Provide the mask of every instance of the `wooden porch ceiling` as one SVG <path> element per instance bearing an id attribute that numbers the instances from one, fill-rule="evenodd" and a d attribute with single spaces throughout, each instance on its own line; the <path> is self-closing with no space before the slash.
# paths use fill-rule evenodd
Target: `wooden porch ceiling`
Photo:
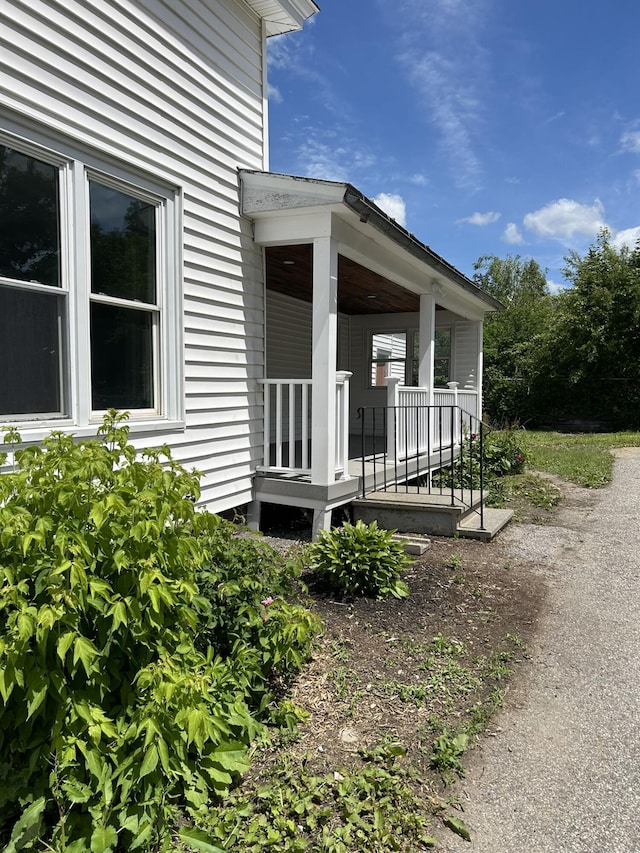
<path id="1" fill-rule="evenodd" d="M 363 315 L 419 311 L 419 296 L 397 285 L 380 275 L 343 256 L 338 257 L 338 311 L 348 315 Z M 266 272 L 267 288 L 308 302 L 312 302 L 312 244 L 266 247 Z"/>

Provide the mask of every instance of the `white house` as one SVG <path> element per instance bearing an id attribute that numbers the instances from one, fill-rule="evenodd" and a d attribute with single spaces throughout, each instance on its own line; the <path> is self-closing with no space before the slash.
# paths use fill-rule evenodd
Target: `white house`
<path id="1" fill-rule="evenodd" d="M 37 442 L 53 428 L 91 435 L 108 407 L 129 410 L 132 438 L 140 446 L 168 442 L 179 462 L 202 471 L 202 503 L 217 512 L 247 505 L 256 524 L 261 501 L 312 507 L 316 528 L 328 525 L 330 509 L 353 498 L 359 488 L 348 462 L 359 407 L 384 404 L 389 392 L 381 384 L 421 386 L 427 403 L 435 402 L 435 379 L 456 381 L 473 396 L 474 414 L 481 413 L 482 317 L 499 305 L 351 186 L 268 173 L 266 74 L 266 38 L 298 28 L 319 9 L 309 0 L 3 0 L 0 13 L 0 423 L 16 424 L 25 442 Z"/>

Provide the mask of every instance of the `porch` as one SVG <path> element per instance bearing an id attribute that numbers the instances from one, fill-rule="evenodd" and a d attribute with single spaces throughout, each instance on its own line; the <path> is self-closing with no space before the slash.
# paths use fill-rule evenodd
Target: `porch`
<path id="1" fill-rule="evenodd" d="M 496 301 L 404 229 L 350 185 L 267 173 L 241 172 L 243 213 L 253 220 L 255 242 L 264 247 L 265 295 L 265 378 L 257 380 L 263 394 L 262 453 L 254 477 L 254 501 L 249 510 L 251 526 L 258 526 L 261 502 L 298 506 L 314 510 L 314 533 L 330 525 L 332 510 L 375 489 L 381 476 L 388 486 L 420 480 L 431 482 L 432 472 L 454 461 L 470 417 L 478 419 L 482 406 L 482 323 L 484 314 L 499 307 Z M 366 417 L 375 420 L 362 429 Z"/>
<path id="2" fill-rule="evenodd" d="M 452 536 L 459 521 L 472 511 L 478 514 L 478 529 L 484 530 L 483 484 L 481 470 L 465 472 L 460 453 L 464 443 L 477 442 L 481 452 L 485 427 L 477 415 L 478 393 L 468 390 L 458 391 L 455 381 L 450 388 L 433 390 L 434 406 L 427 403 L 431 396 L 425 388 L 400 386 L 397 380 L 388 380 L 386 406 L 360 408 L 357 414 L 360 427 L 358 433 L 349 433 L 349 374 L 340 373 L 336 387 L 336 432 L 338 436 L 334 481 L 326 486 L 312 482 L 310 437 L 312 414 L 310 382 L 265 380 L 265 433 L 264 459 L 255 481 L 256 512 L 262 502 L 299 506 L 313 510 L 313 535 L 328 525 L 332 509 L 357 501 L 359 515 L 363 512 L 363 499 L 371 496 L 378 504 L 372 510 L 380 514 L 391 501 L 392 513 L 404 507 L 406 512 L 426 503 L 432 506 L 432 530 L 420 531 Z M 456 478 L 469 481 L 466 488 L 454 486 Z M 254 526 L 259 526 L 259 516 L 250 519 Z M 434 472 L 440 472 L 439 482 L 433 480 Z M 399 522 L 387 526 L 400 527 Z"/>

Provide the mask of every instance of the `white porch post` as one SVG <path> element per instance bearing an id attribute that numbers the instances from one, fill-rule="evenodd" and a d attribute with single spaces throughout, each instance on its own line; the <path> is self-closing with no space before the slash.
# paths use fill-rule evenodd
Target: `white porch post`
<path id="1" fill-rule="evenodd" d="M 313 318 L 312 341 L 312 426 L 311 463 L 312 483 L 322 485 L 329 485 L 335 481 L 336 439 L 336 364 L 337 342 L 337 280 L 338 252 L 336 239 L 326 236 L 313 239 L 313 298 L 312 302 Z"/>
<path id="2" fill-rule="evenodd" d="M 435 297 L 431 294 L 421 294 L 420 299 L 419 326 L 419 360 L 418 385 L 422 388 L 428 388 L 428 405 L 432 406 L 434 402 L 434 391 L 435 345 Z"/>
<path id="3" fill-rule="evenodd" d="M 483 413 L 483 320 L 477 321 L 477 356 L 476 379 L 477 403 L 477 407 L 476 416 L 481 420 Z"/>

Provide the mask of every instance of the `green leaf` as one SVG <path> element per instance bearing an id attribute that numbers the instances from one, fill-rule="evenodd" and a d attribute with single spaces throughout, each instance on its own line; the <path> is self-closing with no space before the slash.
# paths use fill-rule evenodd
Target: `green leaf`
<path id="1" fill-rule="evenodd" d="M 46 805 L 46 798 L 42 796 L 28 807 L 14 826 L 11 836 L 7 845 L 4 849 L 2 853 L 16 853 L 20 850 L 26 848 L 32 841 L 38 837 L 40 830 L 42 815 Z"/>
<path id="2" fill-rule="evenodd" d="M 465 823 L 461 819 L 451 816 L 444 816 L 443 821 L 444 825 L 468 842 L 471 842 L 471 834 Z"/>
<path id="3" fill-rule="evenodd" d="M 226 853 L 225 849 L 218 846 L 214 843 L 210 836 L 200 830 L 193 828 L 183 828 L 178 831 L 179 840 L 192 849 L 204 853 Z"/>
<path id="4" fill-rule="evenodd" d="M 140 778 L 142 778 L 155 770 L 158 763 L 158 751 L 156 746 L 153 743 L 147 750 L 139 772 Z"/>
<path id="5" fill-rule="evenodd" d="M 76 665 L 79 659 L 82 663 L 88 677 L 95 668 L 92 663 L 99 654 L 97 650 L 91 641 L 85 637 L 81 636 L 76 636 L 74 643 L 74 656 L 73 660 Z"/>
<path id="6" fill-rule="evenodd" d="M 117 842 L 117 833 L 113 826 L 108 825 L 95 828 L 92 834 L 90 845 L 91 853 L 109 853 Z"/>
<path id="7" fill-rule="evenodd" d="M 247 750 L 242 744 L 235 742 L 221 743 L 210 756 L 216 763 L 226 770 L 235 773 L 241 774 L 245 772 L 249 769 L 249 761 L 247 758 Z"/>
<path id="8" fill-rule="evenodd" d="M 34 682 L 29 684 L 27 692 L 27 719 L 31 718 L 45 700 L 47 694 L 49 683 L 47 678 L 40 674 Z"/>

